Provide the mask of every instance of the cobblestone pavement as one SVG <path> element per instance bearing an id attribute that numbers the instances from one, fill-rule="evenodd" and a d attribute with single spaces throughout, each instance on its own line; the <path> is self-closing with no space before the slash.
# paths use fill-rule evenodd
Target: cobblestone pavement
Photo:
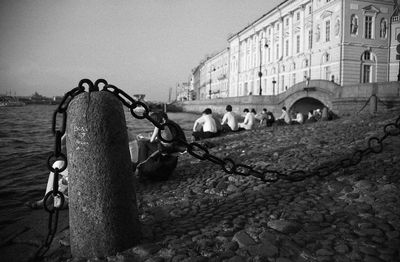
<path id="1" fill-rule="evenodd" d="M 140 186 L 137 191 L 140 203 L 141 219 L 144 225 L 144 244 L 113 257 L 116 262 L 129 255 L 140 261 L 275 261 L 279 262 L 300 261 L 400 261 L 400 136 L 386 138 L 383 153 L 369 155 L 356 166 L 337 170 L 325 179 L 311 178 L 296 183 L 280 182 L 268 185 L 253 177 L 243 177 L 226 174 L 212 163 L 196 160 L 188 154 L 180 158 L 179 165 L 173 177 L 166 183 L 149 184 Z M 398 111 L 383 115 L 370 116 L 366 115 L 308 125 L 276 127 L 235 134 L 209 140 L 214 146 L 209 152 L 220 157 L 227 156 L 245 164 L 262 168 L 266 166 L 280 170 L 310 170 L 324 163 L 340 159 L 358 149 L 365 149 L 369 138 L 375 135 L 382 136 L 384 125 L 397 119 Z"/>
<path id="2" fill-rule="evenodd" d="M 312 177 L 300 182 L 293 183 L 281 181 L 269 185 L 253 177 L 243 177 L 224 173 L 221 168 L 209 162 L 197 160 L 188 154 L 180 156 L 178 167 L 171 179 L 162 183 L 140 184 L 137 189 L 141 222 L 143 226 L 143 239 L 142 244 L 111 257 L 89 261 L 227 261 L 231 262 L 254 261 L 298 262 L 303 261 L 400 261 L 400 135 L 385 139 L 383 153 L 367 155 L 357 166 L 337 170 L 325 178 Z M 383 136 L 383 127 L 388 123 L 394 122 L 399 115 L 399 110 L 384 114 L 352 116 L 332 121 L 304 125 L 267 128 L 233 134 L 209 140 L 210 153 L 222 157 L 231 157 L 236 161 L 259 168 L 269 167 L 279 170 L 311 170 L 325 163 L 338 161 L 358 149 L 365 149 L 370 136 Z M 68 253 L 52 252 L 48 260 L 61 260 L 68 258 Z M 68 232 L 55 240 L 68 247 Z"/>

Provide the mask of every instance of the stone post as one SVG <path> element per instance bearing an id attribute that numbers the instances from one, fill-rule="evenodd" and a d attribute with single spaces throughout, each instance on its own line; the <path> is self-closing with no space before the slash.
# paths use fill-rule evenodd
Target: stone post
<path id="1" fill-rule="evenodd" d="M 371 114 L 375 114 L 377 111 L 377 106 L 378 104 L 377 97 L 376 95 L 372 95 L 370 99 L 369 106 L 370 115 Z"/>
<path id="2" fill-rule="evenodd" d="M 327 121 L 329 116 L 328 113 L 328 109 L 325 105 L 322 110 L 322 115 L 321 117 L 322 121 Z"/>
<path id="3" fill-rule="evenodd" d="M 113 95 L 104 91 L 83 93 L 75 97 L 70 103 L 67 114 L 68 119 L 67 124 L 68 169 L 69 177 L 69 214 L 71 253 L 75 257 L 101 257 L 113 255 L 120 251 L 127 249 L 137 244 L 140 238 L 140 232 L 136 199 L 128 143 L 128 139 L 124 112 L 121 102 Z"/>

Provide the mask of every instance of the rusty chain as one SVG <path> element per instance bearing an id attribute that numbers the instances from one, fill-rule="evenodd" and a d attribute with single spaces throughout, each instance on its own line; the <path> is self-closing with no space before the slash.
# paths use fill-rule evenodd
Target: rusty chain
<path id="1" fill-rule="evenodd" d="M 42 258 L 50 247 L 56 233 L 59 213 L 64 203 L 64 196 L 62 192 L 58 191 L 58 175 L 67 168 L 67 157 L 61 151 L 61 139 L 66 130 L 67 109 L 73 98 L 81 93 L 85 92 L 85 86 L 87 84 L 89 92 L 100 90 L 100 85 L 103 85 L 102 90 L 113 94 L 129 109 L 132 116 L 138 119 L 146 119 L 159 129 L 158 133 L 158 137 L 162 142 L 169 143 L 176 142 L 185 146 L 188 153 L 192 156 L 202 161 L 207 160 L 221 167 L 225 173 L 243 176 L 253 176 L 267 183 L 273 183 L 279 180 L 284 180 L 292 182 L 296 182 L 304 180 L 309 177 L 317 176 L 322 178 L 341 168 L 346 168 L 356 165 L 361 162 L 362 158 L 372 153 L 376 154 L 382 152 L 383 148 L 383 143 L 388 137 L 400 135 L 400 115 L 394 123 L 390 123 L 384 126 L 384 135 L 381 137 L 370 137 L 367 143 L 368 147 L 362 150 L 356 150 L 350 157 L 342 159 L 333 163 L 326 163 L 313 170 L 308 171 L 300 170 L 291 171 L 286 173 L 276 170 L 266 168 L 262 170 L 256 170 L 252 167 L 248 165 L 236 162 L 230 158 L 220 158 L 210 153 L 207 147 L 195 142 L 190 143 L 176 136 L 169 140 L 163 137 L 163 131 L 167 127 L 171 130 L 176 129 L 176 126 L 168 122 L 162 124 L 154 120 L 150 115 L 150 109 L 145 103 L 135 100 L 125 92 L 113 85 L 108 84 L 106 80 L 102 79 L 98 79 L 94 84 L 88 79 L 82 79 L 77 87 L 66 93 L 53 115 L 52 131 L 56 138 L 55 149 L 48 159 L 47 164 L 49 170 L 54 173 L 53 190 L 47 193 L 44 199 L 44 208 L 49 214 L 48 229 L 48 233 L 44 243 L 36 253 L 35 258 Z M 48 202 L 50 197 L 59 198 L 61 203 L 50 208 Z M 52 168 L 52 159 L 57 160 L 63 160 L 65 164 L 60 168 Z M 60 114 L 62 118 L 61 124 L 61 130 L 56 130 L 57 116 Z M 143 113 L 139 114 L 134 111 L 138 108 L 143 108 Z M 170 132 L 173 134 L 178 134 L 178 132 Z"/>

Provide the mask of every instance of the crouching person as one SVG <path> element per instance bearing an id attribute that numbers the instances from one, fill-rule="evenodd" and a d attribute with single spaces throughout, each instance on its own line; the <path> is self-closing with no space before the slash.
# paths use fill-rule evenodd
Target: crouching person
<path id="1" fill-rule="evenodd" d="M 152 114 L 152 117 L 161 124 L 166 124 L 162 134 L 163 139 L 171 142 L 163 142 L 157 135 L 159 130 L 156 126 L 153 132 L 154 139 L 157 144 L 157 149 L 144 160 L 139 158 L 136 168 L 140 180 L 162 181 L 166 180 L 171 176 L 177 165 L 178 161 L 178 154 L 186 152 L 186 138 L 184 133 L 180 126 L 173 121 L 168 119 L 168 114 L 162 112 Z M 140 143 L 139 145 L 139 153 L 140 151 Z"/>

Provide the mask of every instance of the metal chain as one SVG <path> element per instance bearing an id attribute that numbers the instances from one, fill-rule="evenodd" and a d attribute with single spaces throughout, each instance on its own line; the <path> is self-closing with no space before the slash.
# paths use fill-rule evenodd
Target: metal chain
<path id="1" fill-rule="evenodd" d="M 76 96 L 86 91 L 84 85 L 87 85 L 89 92 L 100 90 L 100 85 L 103 85 L 102 91 L 110 92 L 114 95 L 128 108 L 133 116 L 138 119 L 146 119 L 159 129 L 158 134 L 158 139 L 164 142 L 169 143 L 175 142 L 186 147 L 187 152 L 192 156 L 202 161 L 207 160 L 221 167 L 223 171 L 228 174 L 232 174 L 244 176 L 253 176 L 267 183 L 273 183 L 282 180 L 293 182 L 301 181 L 309 177 L 317 176 L 320 177 L 326 177 L 339 168 L 345 168 L 356 165 L 361 162 L 362 158 L 372 153 L 380 153 L 383 149 L 383 141 L 391 136 L 396 136 L 400 135 L 400 115 L 395 122 L 385 125 L 384 130 L 384 135 L 381 137 L 371 137 L 368 141 L 368 147 L 363 150 L 357 150 L 349 158 L 345 158 L 335 163 L 327 163 L 311 171 L 296 170 L 286 173 L 270 169 L 264 169 L 259 171 L 248 165 L 240 163 L 235 163 L 234 159 L 228 158 L 221 159 L 217 156 L 210 154 L 207 148 L 199 143 L 195 142 L 189 143 L 185 140 L 176 136 L 169 140 L 163 137 L 163 131 L 168 127 L 171 131 L 175 129 L 176 132 L 170 132 L 173 134 L 178 134 L 176 126 L 170 123 L 165 123 L 161 124 L 153 119 L 150 115 L 149 107 L 141 101 L 137 101 L 120 89 L 113 85 L 108 84 L 106 80 L 102 79 L 98 79 L 94 84 L 88 79 L 83 79 L 79 83 L 77 87 L 66 93 L 53 115 L 52 131 L 55 136 L 55 150 L 49 157 L 47 161 L 48 170 L 54 173 L 53 190 L 46 194 L 44 200 L 44 208 L 49 214 L 48 229 L 48 233 L 43 245 L 39 249 L 36 253 L 35 259 L 41 259 L 49 249 L 57 230 L 59 211 L 64 204 L 65 198 L 62 192 L 58 191 L 58 177 L 67 167 L 67 157 L 61 151 L 61 140 L 66 131 L 67 111 L 69 104 L 75 96 Z M 53 168 L 52 164 L 57 160 L 62 160 L 64 163 L 61 168 Z M 61 115 L 61 128 L 57 131 L 57 121 L 58 115 Z M 143 113 L 140 115 L 134 111 L 138 108 L 143 108 Z M 53 206 L 50 208 L 50 197 L 53 197 Z M 60 199 L 56 205 L 55 198 Z"/>
<path id="2" fill-rule="evenodd" d="M 47 164 L 48 170 L 54 174 L 53 181 L 53 189 L 46 194 L 43 200 L 45 211 L 49 213 L 48 226 L 48 232 L 45 240 L 35 254 L 34 260 L 38 260 L 42 259 L 49 249 L 52 242 L 57 231 L 59 212 L 62 207 L 63 207 L 65 200 L 64 194 L 58 190 L 58 180 L 60 173 L 66 170 L 68 164 L 66 155 L 61 151 L 62 145 L 62 138 L 66 131 L 67 111 L 69 104 L 73 98 L 81 93 L 85 90 L 84 84 L 89 85 L 89 90 L 94 91 L 92 82 L 88 79 L 84 79 L 79 82 L 79 86 L 66 93 L 53 115 L 52 124 L 52 132 L 55 136 L 55 147 L 54 152 L 51 153 L 47 160 Z M 61 167 L 53 168 L 53 163 L 58 160 L 64 161 Z M 57 121 L 59 114 L 61 117 L 60 126 L 57 126 Z"/>

